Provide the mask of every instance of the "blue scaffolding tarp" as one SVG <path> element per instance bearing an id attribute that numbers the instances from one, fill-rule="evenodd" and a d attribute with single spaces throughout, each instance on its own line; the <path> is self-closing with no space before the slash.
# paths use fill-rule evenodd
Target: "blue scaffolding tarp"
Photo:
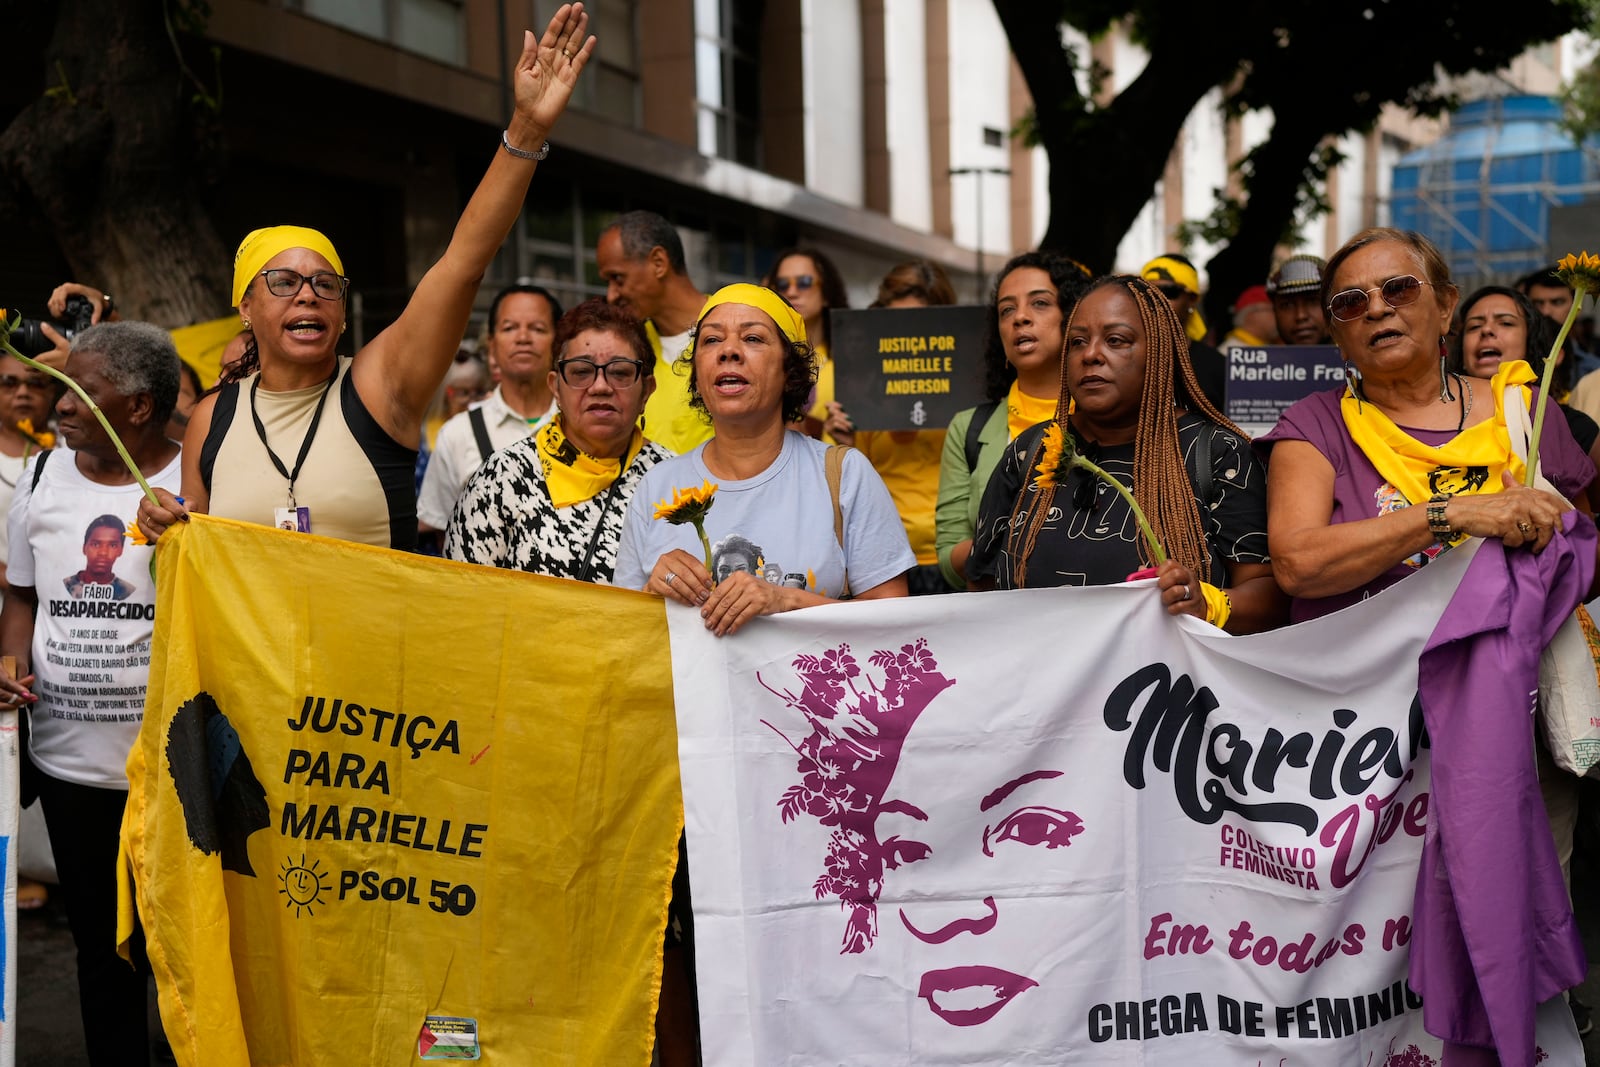
<path id="1" fill-rule="evenodd" d="M 1560 126 L 1561 106 L 1555 99 L 1539 96 L 1509 96 L 1471 101 L 1452 114 L 1450 130 L 1437 142 L 1404 155 L 1394 168 L 1390 203 L 1393 226 L 1420 231 L 1440 247 L 1458 283 L 1467 286 L 1510 279 L 1549 262 L 1551 241 L 1549 222 L 1551 206 L 1574 204 L 1600 191 L 1600 140 L 1580 148 Z"/>

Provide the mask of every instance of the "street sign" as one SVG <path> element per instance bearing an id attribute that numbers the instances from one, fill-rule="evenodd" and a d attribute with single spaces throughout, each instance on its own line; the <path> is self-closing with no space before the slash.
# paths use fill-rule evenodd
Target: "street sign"
<path id="1" fill-rule="evenodd" d="M 1273 429 L 1283 410 L 1312 393 L 1343 386 L 1345 379 L 1343 362 L 1337 346 L 1237 346 L 1224 352 L 1228 362 L 1225 414 L 1253 438 Z"/>

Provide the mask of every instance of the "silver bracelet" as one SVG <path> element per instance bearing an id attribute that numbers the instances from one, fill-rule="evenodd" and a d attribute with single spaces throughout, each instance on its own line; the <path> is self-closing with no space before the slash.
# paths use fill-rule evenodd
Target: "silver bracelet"
<path id="1" fill-rule="evenodd" d="M 544 141 L 540 149 L 536 152 L 530 152 L 513 146 L 509 141 L 507 130 L 502 130 L 502 146 L 506 152 L 517 158 L 533 161 L 543 161 L 550 152 L 550 144 L 548 140 Z"/>

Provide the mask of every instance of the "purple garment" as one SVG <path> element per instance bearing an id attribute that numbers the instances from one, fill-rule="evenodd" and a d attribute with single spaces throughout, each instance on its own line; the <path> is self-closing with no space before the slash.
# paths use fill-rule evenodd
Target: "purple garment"
<path id="1" fill-rule="evenodd" d="M 1539 555 L 1492 540 L 1482 544 L 1419 661 L 1419 693 L 1430 740 L 1433 800 L 1418 875 L 1410 952 L 1410 985 L 1423 996 L 1425 1029 L 1451 1043 L 1495 1049 L 1504 1067 L 1533 1067 L 1535 1051 L 1534 1023 L 1537 1004 L 1582 981 L 1588 969 L 1537 782 L 1531 709 L 1541 651 L 1585 597 L 1596 568 L 1596 530 L 1592 519 L 1569 510 L 1560 531 Z"/>
<path id="2" fill-rule="evenodd" d="M 1330 463 L 1335 471 L 1334 498 L 1330 524 L 1374 518 L 1404 503 L 1349 436 L 1340 408 L 1341 388 L 1314 394 L 1287 408 L 1272 431 L 1254 441 L 1262 451 L 1279 440 L 1302 440 L 1314 446 Z M 1585 489 L 1596 476 L 1595 466 L 1573 438 L 1555 403 L 1549 401 L 1539 455 L 1544 475 L 1569 499 Z M 1365 586 L 1344 594 L 1316 599 L 1294 599 L 1291 608 L 1291 622 L 1299 622 L 1328 614 L 1375 594 L 1417 570 L 1421 562 L 1400 562 Z M 1413 438 L 1434 448 L 1444 444 L 1456 435 L 1454 431 L 1419 430 L 1402 427 Z"/>

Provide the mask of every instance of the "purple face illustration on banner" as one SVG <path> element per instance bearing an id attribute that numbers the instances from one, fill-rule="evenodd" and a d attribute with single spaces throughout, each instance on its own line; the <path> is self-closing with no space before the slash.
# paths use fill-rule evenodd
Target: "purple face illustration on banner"
<path id="1" fill-rule="evenodd" d="M 803 715 L 812 731 L 801 739 L 770 721 L 798 753 L 800 780 L 778 802 L 783 822 L 808 815 L 833 828 L 823 872 L 813 887 L 818 898 L 836 896 L 848 914 L 841 954 L 878 950 L 888 959 L 906 959 L 911 970 L 900 977 L 937 1020 L 954 1027 L 977 1027 L 993 1019 L 1024 993 L 1041 985 L 1032 971 L 1039 957 L 1027 922 L 1009 910 L 1004 888 L 1071 881 L 1068 847 L 1086 826 L 1067 806 L 1070 785 L 1059 770 L 1043 764 L 984 777 L 982 756 L 972 753 L 964 774 L 954 777 L 920 764 L 918 753 L 943 750 L 939 738 L 960 724 L 940 722 L 942 712 L 958 717 L 962 704 L 934 699 L 956 683 L 939 672 L 933 654 L 920 639 L 894 652 L 874 651 L 865 670 L 845 646 L 793 662 L 804 686 L 799 694 L 770 689 Z M 941 878 L 940 869 L 982 870 L 988 886 L 953 885 Z"/>

